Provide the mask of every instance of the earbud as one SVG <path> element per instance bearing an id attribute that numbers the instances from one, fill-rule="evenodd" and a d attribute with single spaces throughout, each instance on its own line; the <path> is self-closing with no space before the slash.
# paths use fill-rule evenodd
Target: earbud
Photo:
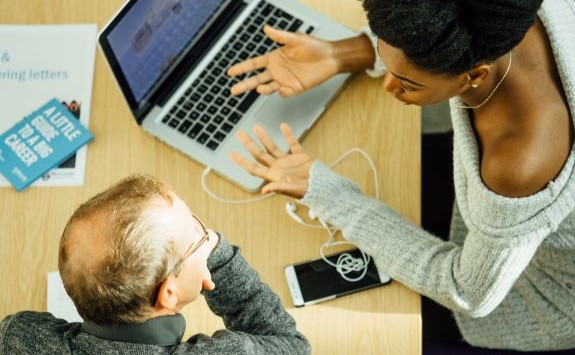
<path id="1" fill-rule="evenodd" d="M 301 217 L 297 215 L 295 211 L 296 211 L 297 207 L 296 207 L 295 203 L 291 202 L 287 202 L 286 205 L 286 212 L 296 221 L 303 224 L 304 222 Z"/>
<path id="2" fill-rule="evenodd" d="M 311 220 L 315 220 L 317 219 L 317 215 L 310 209 L 308 211 L 308 216 Z"/>

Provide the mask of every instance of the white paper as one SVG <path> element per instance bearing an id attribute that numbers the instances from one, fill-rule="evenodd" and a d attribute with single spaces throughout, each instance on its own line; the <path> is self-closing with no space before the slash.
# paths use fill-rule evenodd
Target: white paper
<path id="1" fill-rule="evenodd" d="M 80 121 L 85 127 L 89 127 L 89 123 L 96 48 L 97 28 L 95 24 L 69 24 L 64 25 L 0 25 L 0 134 L 17 122 L 54 97 L 67 103 L 75 101 L 80 103 Z M 53 169 L 30 186 L 83 186 L 85 173 L 87 145 L 77 151 L 75 164 L 71 167 Z M 0 187 L 12 186 L 0 174 Z"/>
<path id="2" fill-rule="evenodd" d="M 47 310 L 57 318 L 63 319 L 69 322 L 83 322 L 82 318 L 80 317 L 74 304 L 66 292 L 58 271 L 54 272 L 49 272 L 47 278 Z"/>

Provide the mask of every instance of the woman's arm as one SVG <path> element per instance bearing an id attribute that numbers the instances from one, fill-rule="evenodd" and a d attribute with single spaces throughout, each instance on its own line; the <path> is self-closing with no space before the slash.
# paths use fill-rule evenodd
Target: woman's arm
<path id="1" fill-rule="evenodd" d="M 266 95 L 277 91 L 281 96 L 286 97 L 302 93 L 322 83 L 338 73 L 355 71 L 372 68 L 375 60 L 375 54 L 370 39 L 363 34 L 352 38 L 332 42 L 323 40 L 301 33 L 295 33 L 278 30 L 266 25 L 264 32 L 272 40 L 282 45 L 281 47 L 258 57 L 251 58 L 236 64 L 229 68 L 228 73 L 231 77 L 257 71 L 255 74 L 233 85 L 230 92 L 234 95 L 238 95 L 250 90 L 256 89 L 258 93 Z"/>
<path id="2" fill-rule="evenodd" d="M 462 246 L 440 240 L 404 218 L 380 201 L 364 196 L 355 184 L 332 171 L 320 162 L 315 162 L 310 172 L 309 188 L 302 202 L 309 206 L 319 218 L 342 230 L 343 237 L 357 244 L 360 249 L 373 257 L 378 269 L 415 291 L 422 294 L 455 311 L 478 317 L 487 315 L 502 301 L 533 256 L 544 237 L 540 235 L 502 236 L 488 236 L 471 227 Z"/>

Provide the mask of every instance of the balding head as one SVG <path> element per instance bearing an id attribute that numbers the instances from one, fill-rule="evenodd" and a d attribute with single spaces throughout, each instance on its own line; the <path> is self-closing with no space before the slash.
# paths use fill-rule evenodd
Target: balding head
<path id="1" fill-rule="evenodd" d="M 104 256 L 110 252 L 110 245 L 113 240 L 111 229 L 113 222 L 111 214 L 107 211 L 98 211 L 89 216 L 75 221 L 67 226 L 66 242 L 62 244 L 60 252 L 60 261 L 66 264 L 74 265 L 73 269 L 68 271 L 71 273 L 81 273 L 92 269 L 101 262 Z"/>
<path id="2" fill-rule="evenodd" d="M 101 325 L 142 323 L 153 310 L 152 301 L 156 286 L 164 278 L 165 274 L 177 261 L 179 254 L 168 226 L 149 212 L 152 205 L 163 204 L 171 205 L 173 201 L 173 193 L 170 187 L 154 177 L 147 175 L 137 175 L 125 179 L 89 200 L 78 208 L 67 223 L 60 242 L 59 268 L 65 288 L 77 307 L 79 314 L 85 319 Z"/>

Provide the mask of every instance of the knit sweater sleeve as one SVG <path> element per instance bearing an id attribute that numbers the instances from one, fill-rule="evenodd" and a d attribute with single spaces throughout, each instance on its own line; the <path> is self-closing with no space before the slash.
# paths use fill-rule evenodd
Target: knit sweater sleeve
<path id="1" fill-rule="evenodd" d="M 305 337 L 296 330 L 295 321 L 286 311 L 281 304 L 279 297 L 264 283 L 260 279 L 256 271 L 252 269 L 241 255 L 239 248 L 230 245 L 224 237 L 220 236 L 219 243 L 208 260 L 208 267 L 211 272 L 216 288 L 204 294 L 208 305 L 215 314 L 223 318 L 226 329 L 218 331 L 211 337 L 200 335 L 195 336 L 189 341 L 194 342 L 203 342 L 205 346 L 213 348 L 211 353 L 228 354 L 308 354 L 310 350 L 309 344 Z"/>
<path id="2" fill-rule="evenodd" d="M 11 322 L 13 318 L 13 316 L 9 316 L 0 321 L 0 354 L 6 354 L 8 350 L 4 349 L 7 336 L 8 329 Z"/>
<path id="3" fill-rule="evenodd" d="M 354 183 L 336 174 L 320 162 L 315 162 L 311 169 L 310 186 L 302 201 L 310 207 L 321 219 L 342 230 L 343 236 L 373 257 L 379 270 L 417 292 L 427 296 L 453 310 L 474 317 L 484 316 L 491 312 L 503 299 L 515 281 L 529 262 L 541 241 L 541 237 L 535 235 L 518 238 L 491 238 L 476 230 L 469 230 L 463 245 L 443 241 L 428 233 L 401 216 L 383 203 L 363 195 Z"/>

